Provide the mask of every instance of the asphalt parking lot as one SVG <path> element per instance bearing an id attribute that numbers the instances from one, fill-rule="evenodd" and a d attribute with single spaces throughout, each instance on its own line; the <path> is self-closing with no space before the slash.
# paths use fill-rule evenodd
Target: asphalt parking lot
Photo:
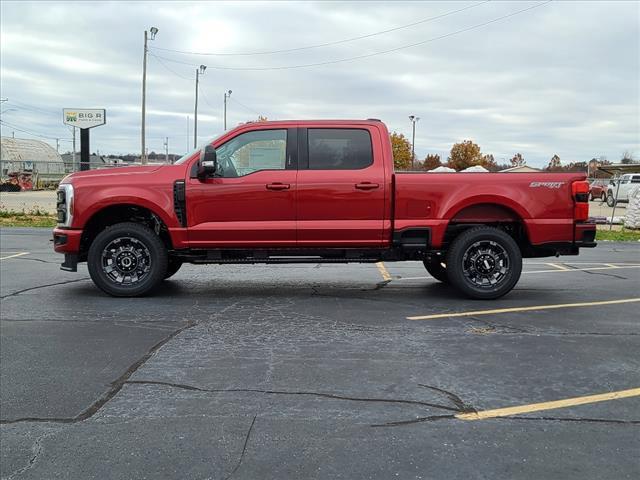
<path id="1" fill-rule="evenodd" d="M 575 257 L 526 260 L 522 279 L 514 291 L 498 301 L 470 301 L 429 277 L 420 262 L 352 265 L 240 266 L 186 266 L 151 298 L 113 299 L 95 289 L 83 264 L 77 274 L 59 271 L 61 257 L 52 252 L 48 230 L 7 228 L 0 231 L 1 314 L 0 331 L 1 476 L 8 479 L 41 478 L 327 479 L 406 478 L 639 478 L 640 470 L 640 243 L 604 243 Z"/>

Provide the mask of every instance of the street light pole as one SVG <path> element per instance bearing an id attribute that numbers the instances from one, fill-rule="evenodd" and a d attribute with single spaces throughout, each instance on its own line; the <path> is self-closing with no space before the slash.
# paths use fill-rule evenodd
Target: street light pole
<path id="1" fill-rule="evenodd" d="M 420 118 L 410 114 L 409 118 L 412 123 L 412 150 L 411 163 L 412 171 L 415 167 L 414 168 L 415 153 L 415 134 L 416 122 L 420 120 Z"/>
<path id="2" fill-rule="evenodd" d="M 145 143 L 146 112 L 146 78 L 147 64 L 148 42 L 148 33 L 146 29 L 144 32 L 144 43 L 143 66 L 142 93 L 142 107 L 141 130 L 141 163 L 146 165 L 147 161 Z M 150 34 L 150 39 L 153 40 L 158 31 L 157 27 L 151 27 L 149 32 Z"/>
<path id="3" fill-rule="evenodd" d="M 224 116 L 223 114 L 224 122 L 224 129 L 226 132 L 227 128 L 227 100 L 231 95 L 233 90 L 229 90 L 224 93 Z"/>
<path id="4" fill-rule="evenodd" d="M 199 75 L 204 74 L 207 67 L 204 65 L 200 65 L 200 67 L 196 69 L 195 97 L 194 120 L 194 149 L 197 148 L 197 125 L 198 117 L 197 119 L 198 111 L 198 95 Z"/>

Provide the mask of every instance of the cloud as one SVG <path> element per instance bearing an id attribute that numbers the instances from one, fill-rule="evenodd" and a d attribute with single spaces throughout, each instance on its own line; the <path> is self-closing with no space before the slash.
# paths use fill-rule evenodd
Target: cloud
<path id="1" fill-rule="evenodd" d="M 116 154 L 139 151 L 143 30 L 153 25 L 160 31 L 150 45 L 152 54 L 188 64 L 149 57 L 147 87 L 147 142 L 150 150 L 160 150 L 167 135 L 176 154 L 188 149 L 187 116 L 193 124 L 195 66 L 203 63 L 209 66 L 201 81 L 199 116 L 201 140 L 222 133 L 223 91 L 234 90 L 227 109 L 230 126 L 265 114 L 272 119 L 301 118 L 381 118 L 392 129 L 410 136 L 409 114 L 421 116 L 416 133 L 416 154 L 437 153 L 446 158 L 452 143 L 469 138 L 480 144 L 484 153 L 493 153 L 499 161 L 520 151 L 531 165 L 543 165 L 556 153 L 565 161 L 587 160 L 602 154 L 615 161 L 628 149 L 640 157 L 640 4 L 633 2 L 553 2 L 481 28 L 384 55 L 310 68 L 260 71 L 220 70 L 213 67 L 290 66 L 366 55 L 438 37 L 532 6 L 539 2 L 488 2 L 464 11 L 411 27 L 351 42 L 271 55 L 223 56 L 182 55 L 157 48 L 225 53 L 259 52 L 296 48 L 365 35 L 470 6 L 475 2 L 237 2 L 231 3 L 3 2 L 0 54 L 3 104 L 3 120 L 46 136 L 68 138 L 69 131 L 62 123 L 62 107 L 106 107 L 109 123 L 92 131 L 92 148 Z M 2 135 L 10 134 L 11 128 L 2 127 Z"/>

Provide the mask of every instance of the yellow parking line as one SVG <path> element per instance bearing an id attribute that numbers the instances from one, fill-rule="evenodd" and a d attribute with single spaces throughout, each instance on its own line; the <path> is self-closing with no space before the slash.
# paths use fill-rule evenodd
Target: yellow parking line
<path id="1" fill-rule="evenodd" d="M 575 272 L 585 271 L 600 270 L 621 269 L 632 268 L 640 268 L 640 265 L 628 265 L 622 266 L 610 265 L 605 267 L 580 268 L 567 268 L 564 270 L 547 270 L 527 271 L 523 271 L 522 274 L 543 273 L 552 273 Z"/>
<path id="2" fill-rule="evenodd" d="M 522 275 L 530 274 L 553 273 L 559 273 L 576 272 L 598 270 L 623 269 L 636 268 L 640 268 L 640 265 L 621 265 L 605 264 L 609 266 L 603 267 L 577 268 L 566 268 L 562 270 L 558 269 L 522 271 Z M 419 280 L 433 278 L 429 276 L 419 276 L 417 277 L 403 277 L 396 279 L 399 280 L 405 281 L 410 280 Z"/>
<path id="3" fill-rule="evenodd" d="M 434 319 L 455 317 L 474 316 L 495 314 L 530 311 L 556 309 L 578 307 L 583 307 L 605 305 L 640 302 L 640 298 L 631 298 L 615 300 L 590 302 L 563 304 L 544 305 L 520 307 L 486 310 L 472 311 L 452 313 L 444 313 L 420 316 L 407 317 L 408 320 L 429 320 Z"/>
<path id="4" fill-rule="evenodd" d="M 0 257 L 0 260 L 4 260 L 8 259 L 25 255 L 29 254 L 31 252 L 22 252 L 7 256 L 3 257 Z"/>
<path id="5" fill-rule="evenodd" d="M 390 281 L 392 280 L 392 276 L 390 275 L 383 262 L 377 262 L 376 265 L 384 281 Z"/>
<path id="6" fill-rule="evenodd" d="M 563 399 L 561 400 L 537 403 L 482 411 L 478 412 L 462 413 L 456 414 L 455 417 L 462 420 L 477 420 L 500 417 L 503 417 L 526 413 L 563 408 L 618 399 L 640 396 L 640 387 L 631 389 L 593 395 Z"/>
<path id="7" fill-rule="evenodd" d="M 545 264 L 553 267 L 559 270 L 565 271 L 570 269 L 564 266 L 558 264 L 552 263 Z"/>

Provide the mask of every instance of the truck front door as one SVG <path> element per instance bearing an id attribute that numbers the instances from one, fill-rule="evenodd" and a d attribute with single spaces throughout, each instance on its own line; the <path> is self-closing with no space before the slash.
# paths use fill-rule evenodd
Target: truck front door
<path id="1" fill-rule="evenodd" d="M 187 215 L 189 242 L 192 248 L 295 247 L 296 237 L 295 201 L 297 168 L 297 129 L 262 129 L 247 131 L 232 138 L 216 148 L 218 168 L 215 177 L 202 180 L 190 177 L 187 187 Z"/>

